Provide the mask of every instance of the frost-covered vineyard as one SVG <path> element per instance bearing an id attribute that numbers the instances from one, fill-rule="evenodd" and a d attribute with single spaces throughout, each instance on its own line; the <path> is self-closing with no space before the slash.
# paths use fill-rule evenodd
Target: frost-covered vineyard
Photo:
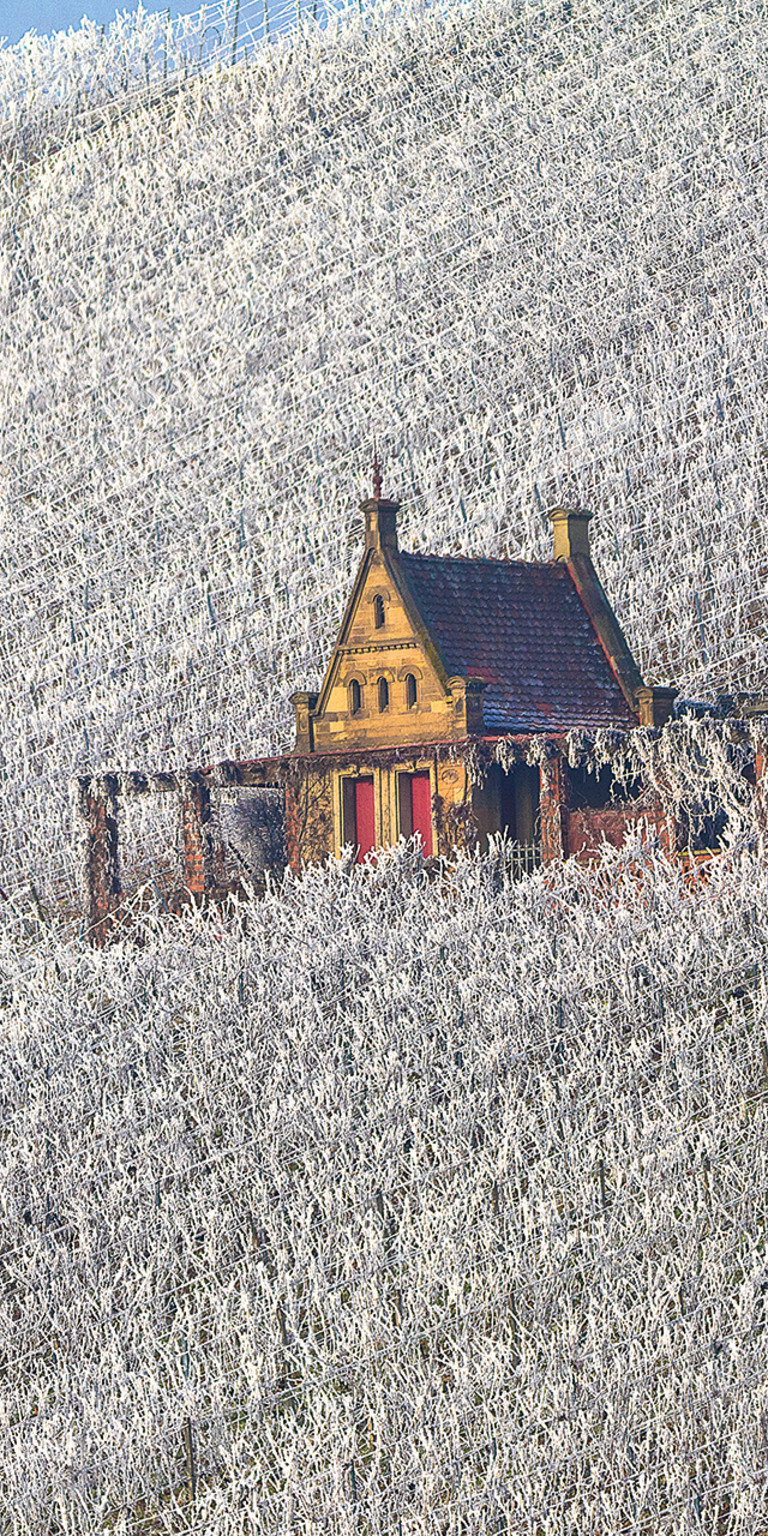
<path id="1" fill-rule="evenodd" d="M 768 18 L 759 6 L 476 4 L 383 9 L 295 33 L 226 68 L 233 12 L 220 5 L 217 52 L 200 26 L 195 79 L 193 25 L 179 25 L 176 55 L 151 19 L 103 39 L 93 32 L 0 62 L 2 112 L 0 569 L 0 949 L 0 1530 L 10 1536 L 194 1531 L 219 1536 L 401 1536 L 762 1535 L 767 1528 L 766 1169 L 768 878 L 747 782 L 705 723 L 682 725 L 633 749 L 674 802 L 728 810 L 730 848 L 701 881 L 637 846 L 589 871 L 567 864 L 512 885 L 498 858 L 464 859 L 430 883 L 407 847 L 369 869 L 320 868 L 234 913 L 139 918 L 141 943 L 90 951 L 56 917 L 71 912 L 76 846 L 66 789 L 72 772 L 172 767 L 287 747 L 290 691 L 318 682 L 360 548 L 357 516 L 375 428 L 386 458 L 385 488 L 403 496 L 403 545 L 435 551 L 548 557 L 544 510 L 572 479 L 595 510 L 595 557 L 646 676 L 695 696 L 766 687 L 764 144 Z M 160 861 L 173 833 L 156 819 L 136 839 Z"/>
<path id="2" fill-rule="evenodd" d="M 85 19 L 80 27 L 42 37 L 30 32 L 15 46 L 0 49 L 0 157 L 24 177 L 27 163 L 64 142 L 86 136 L 103 125 L 104 118 L 115 119 L 133 111 L 139 102 L 153 102 L 214 66 L 229 66 L 244 61 L 258 44 L 305 20 L 325 22 L 330 9 L 323 0 L 214 0 L 197 11 L 171 19 L 168 11 L 123 10 L 107 27 Z"/>
<path id="3" fill-rule="evenodd" d="M 357 554 L 356 503 L 367 485 L 374 427 L 386 460 L 385 486 L 404 497 L 403 543 L 429 550 L 545 557 L 549 540 L 540 509 L 557 498 L 570 463 L 582 495 L 597 509 L 596 560 L 647 679 L 678 682 L 689 696 L 765 684 L 768 523 L 764 512 L 766 19 L 763 4 L 531 6 L 482 0 L 441 10 L 389 8 L 285 37 L 229 70 L 217 66 L 157 102 L 40 157 L 41 94 L 24 84 L 35 129 L 6 114 L 0 329 L 3 618 L 1 627 L 2 887 L 22 897 L 33 880 L 46 906 L 74 885 L 67 779 L 74 770 L 177 765 L 284 748 L 291 739 L 287 695 L 318 680 Z M 103 101 L 100 38 L 92 36 L 94 100 Z M 86 43 L 74 74 L 87 98 Z"/>
<path id="4" fill-rule="evenodd" d="M 375 873 L 320 869 L 249 909 L 240 930 L 224 916 L 218 940 L 194 917 L 147 932 L 145 948 L 93 952 L 51 938 L 25 955 L 5 945 L 2 956 L 7 1027 L 0 1056 L 2 1107 L 2 1492 L 3 1530 L 15 1533 L 130 1531 L 407 1533 L 762 1532 L 766 1527 L 766 1005 L 768 876 L 763 862 L 735 854 L 692 887 L 653 854 L 633 858 L 610 853 L 599 876 L 569 863 L 558 876 L 507 884 L 493 860 L 462 861 L 444 884 L 429 883 L 405 853 L 381 861 Z"/>

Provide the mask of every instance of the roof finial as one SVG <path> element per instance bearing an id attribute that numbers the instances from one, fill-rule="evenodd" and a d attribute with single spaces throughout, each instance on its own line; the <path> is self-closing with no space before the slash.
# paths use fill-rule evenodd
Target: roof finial
<path id="1" fill-rule="evenodd" d="M 578 479 L 572 469 L 570 451 L 567 455 L 567 472 L 562 497 L 563 505 L 570 510 L 580 510 L 581 504 L 580 500 Z"/>
<path id="2" fill-rule="evenodd" d="M 375 433 L 374 435 L 373 487 L 374 497 L 375 500 L 380 500 L 382 495 L 381 466 L 378 459 L 378 454 Z"/>

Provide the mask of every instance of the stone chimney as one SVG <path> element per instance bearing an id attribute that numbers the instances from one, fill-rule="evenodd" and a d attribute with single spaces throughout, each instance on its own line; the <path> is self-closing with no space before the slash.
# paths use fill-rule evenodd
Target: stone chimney
<path id="1" fill-rule="evenodd" d="M 553 557 L 555 561 L 569 561 L 576 555 L 590 556 L 588 524 L 593 514 L 585 509 L 577 509 L 558 506 L 549 510 L 548 514 L 553 526 Z"/>
<path id="2" fill-rule="evenodd" d="M 637 691 L 636 704 L 642 726 L 659 727 L 673 717 L 674 704 L 679 691 L 676 687 L 644 686 Z"/>
<path id="3" fill-rule="evenodd" d="M 398 548 L 397 533 L 397 518 L 400 502 L 374 497 L 362 502 L 361 507 L 365 520 L 365 548 L 375 550 L 389 550 L 396 554 Z"/>
<path id="4" fill-rule="evenodd" d="M 475 677 L 468 678 L 456 675 L 446 679 L 453 706 L 453 728 L 455 736 L 462 739 L 465 735 L 482 734 L 484 728 L 483 711 L 483 691 L 488 685 L 486 680 Z"/>
<path id="5" fill-rule="evenodd" d="M 312 725 L 312 712 L 316 708 L 319 696 L 316 692 L 300 691 L 291 695 L 290 701 L 293 705 L 295 713 L 296 736 L 294 752 L 298 754 L 304 754 L 312 752 L 314 748 Z"/>

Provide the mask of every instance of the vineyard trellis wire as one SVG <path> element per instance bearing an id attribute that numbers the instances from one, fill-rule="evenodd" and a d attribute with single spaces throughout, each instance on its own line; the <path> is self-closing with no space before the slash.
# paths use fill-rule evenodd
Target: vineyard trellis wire
<path id="1" fill-rule="evenodd" d="M 3 564 L 10 598 L 0 641 L 8 728 L 2 739 L 3 886 L 21 902 L 31 881 L 51 914 L 74 885 L 64 787 L 71 773 L 280 751 L 289 739 L 288 694 L 318 678 L 355 557 L 347 511 L 358 499 L 375 414 L 393 488 L 404 494 L 404 543 L 473 554 L 545 554 L 541 509 L 559 493 L 569 459 L 582 495 L 597 508 L 597 558 L 622 621 L 652 681 L 676 680 L 687 695 L 763 687 L 765 531 L 761 517 L 762 277 L 750 233 L 763 217 L 757 182 L 764 131 L 760 6 L 739 30 L 726 10 L 632 6 L 618 32 L 595 4 L 566 26 L 559 11 L 483 4 L 367 12 L 266 46 L 232 70 L 207 69 L 164 110 L 149 103 L 29 166 L 31 180 L 4 189 L 9 236 L 4 262 Z M 63 518 L 69 531 L 67 564 L 51 561 Z"/>
<path id="2" fill-rule="evenodd" d="M 765 863 L 749 851 L 728 855 L 688 887 L 675 867 L 639 844 L 591 871 L 568 867 L 500 887 L 494 858 L 462 859 L 440 884 L 424 880 L 415 852 L 404 847 L 367 873 L 340 864 L 315 872 L 218 923 L 218 943 L 201 914 L 147 927 L 144 945 L 92 954 L 50 932 L 26 953 L 2 946 L 7 1032 L 0 1058 L 4 1115 L 0 1348 L 7 1400 L 19 1406 L 2 1424 L 4 1478 L 0 1501 L 7 1530 L 44 1529 L 48 1511 L 79 1529 L 176 1530 L 184 1508 L 183 1424 L 195 1431 L 194 1520 L 220 1532 L 325 1518 L 329 1530 L 427 1530 L 503 1516 L 510 1531 L 560 1531 L 601 1511 L 610 1529 L 710 1529 L 718 1500 L 732 1530 L 759 1531 L 764 1515 L 764 1251 L 765 1069 Z M 66 1063 L 71 1098 L 49 1095 L 55 1063 Z"/>
<path id="3" fill-rule="evenodd" d="M 195 11 L 171 18 L 168 11 L 146 12 L 140 3 L 136 12 L 117 15 L 109 27 L 85 20 L 79 28 L 40 37 L 30 33 L 18 44 L 0 49 L 0 157 L 10 158 L 13 145 L 21 138 L 25 162 L 115 121 L 114 107 L 121 116 L 148 102 L 154 106 L 202 73 L 221 66 L 233 67 L 262 43 L 304 22 L 327 23 L 335 9 L 322 0 L 283 0 L 214 0 Z"/>
<path id="4" fill-rule="evenodd" d="M 646 846 L 512 884 L 494 859 L 466 859 L 428 885 L 412 849 L 400 848 L 365 874 L 337 864 L 217 917 L 142 915 L 143 946 L 90 954 L 63 933 L 55 905 L 75 882 L 65 783 L 72 773 L 193 762 L 288 745 L 287 694 L 318 677 L 357 553 L 353 522 L 375 424 L 409 545 L 456 553 L 546 556 L 541 513 L 571 475 L 595 509 L 599 567 L 649 677 L 697 696 L 765 687 L 764 294 L 765 7 L 628 4 L 618 16 L 591 0 L 566 24 L 562 7 L 477 0 L 459 7 L 391 7 L 294 33 L 231 64 L 232 30 L 166 82 L 143 20 L 34 51 L 36 84 L 20 86 L 0 53 L 7 100 L 0 291 L 2 560 L 0 906 L 0 1369 L 0 1516 L 7 1532 L 186 1529 L 427 1535 L 439 1529 L 561 1536 L 569 1530 L 759 1533 L 765 1526 L 766 871 L 733 766 L 698 722 L 682 727 L 703 776 L 732 811 L 731 848 L 703 875 L 687 877 Z M 109 47 L 135 61 L 110 76 Z"/>

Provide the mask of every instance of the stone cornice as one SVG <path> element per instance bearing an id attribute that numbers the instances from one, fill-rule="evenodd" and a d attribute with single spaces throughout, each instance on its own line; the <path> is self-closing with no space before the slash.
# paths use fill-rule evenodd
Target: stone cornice
<path id="1" fill-rule="evenodd" d="M 414 639 L 405 641 L 353 646 L 339 646 L 338 654 L 346 656 L 370 653 L 382 653 L 391 651 L 414 650 L 419 650 L 418 644 Z"/>

